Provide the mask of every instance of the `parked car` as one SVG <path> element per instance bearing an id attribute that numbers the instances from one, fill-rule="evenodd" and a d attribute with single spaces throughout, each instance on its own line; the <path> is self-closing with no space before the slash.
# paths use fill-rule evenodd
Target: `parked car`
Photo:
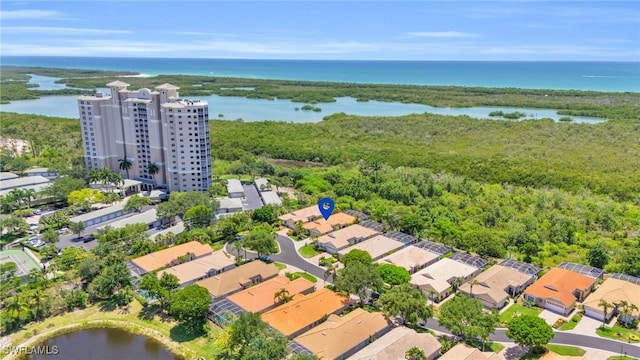
<path id="1" fill-rule="evenodd" d="M 42 211 L 38 209 L 37 209 L 33 211 L 33 214 L 36 215 L 41 215 L 42 213 Z"/>
<path id="2" fill-rule="evenodd" d="M 91 235 L 89 236 L 88 236 L 84 238 L 83 239 L 83 243 L 87 243 L 95 240 L 95 237 Z"/>
<path id="3" fill-rule="evenodd" d="M 268 256 L 264 255 L 260 255 L 258 258 L 264 262 L 267 263 L 271 263 L 274 261 Z"/>
<path id="4" fill-rule="evenodd" d="M 69 230 L 69 229 L 65 227 L 60 229 L 59 228 L 58 233 L 61 235 L 65 233 Z"/>

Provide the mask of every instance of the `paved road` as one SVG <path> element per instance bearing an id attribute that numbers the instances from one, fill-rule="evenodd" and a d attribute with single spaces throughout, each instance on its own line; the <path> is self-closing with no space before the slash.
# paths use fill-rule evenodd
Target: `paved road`
<path id="1" fill-rule="evenodd" d="M 634 344 L 630 344 L 614 340 L 599 337 L 556 331 L 554 330 L 554 337 L 549 343 L 571 345 L 581 347 L 586 347 L 609 351 L 615 353 L 625 353 L 629 356 L 640 358 L 640 345 Z M 496 333 L 490 336 L 490 340 L 498 342 L 514 342 L 506 336 L 506 329 L 496 329 Z M 437 323 L 437 319 L 431 318 L 427 323 L 427 327 L 436 331 L 451 334 L 448 330 Z"/>
<path id="2" fill-rule="evenodd" d="M 296 267 L 313 275 L 320 279 L 324 279 L 325 269 L 319 266 L 310 263 L 305 260 L 298 254 L 292 241 L 288 238 L 278 234 L 276 234 L 276 241 L 278 242 L 280 249 L 280 253 L 271 255 L 269 256 L 272 260 L 290 265 Z M 231 245 L 231 243 L 227 243 L 225 250 L 231 254 L 236 254 Z M 257 257 L 257 254 L 247 250 L 246 254 L 248 259 L 252 259 Z M 332 277 L 327 278 L 328 283 L 333 281 Z"/>

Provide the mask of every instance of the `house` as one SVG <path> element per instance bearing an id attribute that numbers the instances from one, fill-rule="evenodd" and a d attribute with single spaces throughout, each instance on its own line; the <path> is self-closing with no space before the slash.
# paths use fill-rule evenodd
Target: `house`
<path id="1" fill-rule="evenodd" d="M 440 256 L 431 252 L 413 245 L 411 245 L 400 250 L 377 261 L 380 264 L 390 264 L 405 268 L 411 275 L 427 266 L 432 264 L 439 260 Z"/>
<path id="2" fill-rule="evenodd" d="M 460 278 L 460 284 L 464 283 L 472 277 L 479 273 L 482 270 L 472 265 L 462 263 L 448 258 L 443 258 L 435 263 L 413 274 L 410 281 L 411 285 L 419 289 L 432 300 L 439 302 L 450 294 L 451 284 L 456 278 Z"/>
<path id="3" fill-rule="evenodd" d="M 70 218 L 69 221 L 73 223 L 83 222 L 87 228 L 122 216 L 131 212 L 131 211 L 124 211 L 125 202 L 121 202 L 121 203 L 106 207 Z"/>
<path id="4" fill-rule="evenodd" d="M 257 178 L 254 180 L 254 184 L 256 188 L 259 192 L 268 191 L 272 190 L 271 189 L 271 185 L 270 187 L 268 179 L 264 178 Z"/>
<path id="5" fill-rule="evenodd" d="M 322 236 L 317 239 L 317 245 L 325 249 L 328 253 L 335 254 L 340 250 L 344 249 L 351 245 L 358 243 L 371 237 L 379 234 L 381 232 L 359 225 L 361 224 L 355 224 Z"/>
<path id="6" fill-rule="evenodd" d="M 271 205 L 280 206 L 282 205 L 282 201 L 277 193 L 273 191 L 262 191 L 261 193 L 260 191 L 260 196 L 264 205 Z"/>
<path id="7" fill-rule="evenodd" d="M 518 271 L 512 268 L 499 265 L 494 265 L 487 270 L 481 273 L 476 277 L 473 287 L 469 281 L 459 287 L 459 291 L 473 298 L 477 299 L 486 307 L 490 309 L 499 309 L 505 306 L 509 297 L 513 297 L 521 292 L 535 280 L 535 277 Z"/>
<path id="8" fill-rule="evenodd" d="M 350 215 L 343 213 L 337 213 L 332 215 L 326 220 L 323 218 L 308 222 L 303 225 L 304 228 L 308 230 L 311 235 L 320 236 L 328 233 L 342 228 L 348 225 L 355 223 L 356 218 Z"/>
<path id="9" fill-rule="evenodd" d="M 183 257 L 189 254 L 190 260 L 194 260 L 209 254 L 213 252 L 211 248 L 208 244 L 203 244 L 197 241 L 192 241 L 190 242 L 173 246 L 166 249 L 154 252 L 131 260 L 130 263 L 140 270 L 137 275 L 142 275 L 148 272 L 154 271 L 169 265 L 173 262 L 177 261 L 179 257 Z"/>
<path id="10" fill-rule="evenodd" d="M 280 303 L 275 294 L 282 289 L 286 290 L 288 296 L 294 296 L 297 294 L 309 294 L 315 290 L 315 284 L 308 280 L 301 277 L 294 280 L 290 280 L 285 276 L 279 275 L 249 288 L 228 296 L 227 299 L 237 305 L 245 311 L 256 313 L 261 313 L 277 307 Z"/>
<path id="11" fill-rule="evenodd" d="M 223 251 L 217 251 L 188 262 L 176 265 L 160 271 L 157 273 L 158 279 L 165 273 L 174 275 L 178 278 L 180 286 L 185 286 L 193 283 L 197 281 L 235 268 L 235 260 L 225 255 Z"/>
<path id="12" fill-rule="evenodd" d="M 303 333 L 307 330 L 318 324 L 328 315 L 338 313 L 347 308 L 349 304 L 349 299 L 326 288 L 324 288 L 306 295 L 302 294 L 295 295 L 292 301 L 283 304 L 261 315 L 262 320 L 274 329 L 278 331 L 287 337 L 292 338 Z"/>
<path id="13" fill-rule="evenodd" d="M 383 235 L 376 235 L 374 237 L 338 251 L 338 253 L 340 258 L 351 250 L 356 249 L 366 251 L 371 257 L 373 261 L 377 260 L 388 254 L 405 246 L 402 242 L 389 238 Z"/>
<path id="14" fill-rule="evenodd" d="M 109 227 L 113 229 L 119 229 L 131 224 L 144 224 L 150 227 L 154 227 L 160 225 L 161 221 L 157 216 L 157 210 L 154 208 L 144 212 L 135 214 L 135 215 L 106 224 L 98 227 L 97 230 L 100 230 L 104 228 Z"/>
<path id="15" fill-rule="evenodd" d="M 158 232 L 154 233 L 149 236 L 150 240 L 155 240 L 158 236 L 162 235 L 163 236 L 172 233 L 175 235 L 177 235 L 181 233 L 185 230 L 184 222 L 181 221 L 176 224 Z"/>
<path id="16" fill-rule="evenodd" d="M 480 350 L 462 343 L 459 343 L 441 356 L 438 360 L 505 360 L 505 357 L 499 354 L 492 352 L 483 352 Z"/>
<path id="17" fill-rule="evenodd" d="M 615 314 L 620 314 L 620 303 L 625 300 L 628 305 L 634 305 L 640 309 L 640 280 L 636 283 L 621 279 L 613 278 L 607 278 L 593 293 L 589 295 L 583 303 L 585 314 L 586 315 L 601 321 L 605 320 L 603 308 L 598 305 L 602 299 L 615 307 L 607 309 L 607 321 Z M 619 315 L 622 316 L 633 316 L 631 315 Z M 628 319 L 622 319 L 623 321 Z"/>
<path id="18" fill-rule="evenodd" d="M 417 347 L 423 351 L 428 360 L 432 360 L 439 356 L 439 352 L 441 348 L 441 344 L 435 337 L 428 333 L 418 333 L 414 330 L 406 327 L 397 327 L 387 333 L 347 359 L 350 360 L 372 360 L 405 359 L 405 353 L 413 347 Z"/>
<path id="19" fill-rule="evenodd" d="M 244 189 L 240 180 L 236 179 L 228 179 L 227 182 L 227 188 L 228 196 L 231 198 L 240 198 L 244 197 Z"/>
<path id="20" fill-rule="evenodd" d="M 391 325 L 381 313 L 374 312 L 370 313 L 357 307 L 355 310 L 341 317 L 336 315 L 330 315 L 325 322 L 306 332 L 295 338 L 295 343 L 308 350 L 323 360 L 341 359 L 345 359 L 372 343 L 376 339 L 381 337 L 391 329 Z"/>
<path id="21" fill-rule="evenodd" d="M 535 305 L 566 316 L 573 310 L 576 301 L 582 301 L 590 292 L 598 280 L 572 271 L 556 267 L 552 269 L 527 288 L 524 293 L 524 298 Z"/>
<path id="22" fill-rule="evenodd" d="M 315 220 L 322 217 L 318 206 L 314 205 L 309 207 L 297 210 L 280 216 L 279 218 L 287 227 L 291 229 L 295 229 L 298 222 L 305 223 Z"/>
<path id="23" fill-rule="evenodd" d="M 212 296 L 212 301 L 216 302 L 228 296 L 244 289 L 252 285 L 257 284 L 277 276 L 279 269 L 273 263 L 267 264 L 261 261 L 253 261 L 217 275 L 212 276 L 199 281 L 195 284 L 206 288 Z"/>

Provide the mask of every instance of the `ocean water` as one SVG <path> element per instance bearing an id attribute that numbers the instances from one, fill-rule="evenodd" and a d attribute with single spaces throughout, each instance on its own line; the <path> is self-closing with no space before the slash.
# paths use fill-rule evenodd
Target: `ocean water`
<path id="1" fill-rule="evenodd" d="M 547 89 L 587 90 L 625 92 L 640 92 L 640 62 L 521 62 L 487 61 L 337 61 L 217 59 L 112 58 L 69 57 L 0 57 L 2 65 L 34 66 L 108 70 L 128 70 L 150 75 L 165 74 L 177 74 L 295 80 L 389 84 L 442 85 Z"/>

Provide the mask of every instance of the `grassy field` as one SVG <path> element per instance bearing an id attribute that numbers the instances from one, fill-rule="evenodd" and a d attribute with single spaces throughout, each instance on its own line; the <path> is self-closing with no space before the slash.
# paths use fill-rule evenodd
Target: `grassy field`
<path id="1" fill-rule="evenodd" d="M 567 356 L 580 356 L 584 355 L 586 351 L 578 347 L 568 346 L 562 345 L 548 344 L 546 347 L 551 351 L 560 355 Z"/>
<path id="2" fill-rule="evenodd" d="M 640 339 L 640 331 L 636 330 L 628 329 L 617 324 L 612 327 L 600 327 L 595 331 L 599 336 L 632 343 L 638 343 L 639 341 L 634 339 Z"/>
<path id="3" fill-rule="evenodd" d="M 537 316 L 542 310 L 536 307 L 532 307 L 528 308 L 517 304 L 514 304 L 505 311 L 505 312 L 500 315 L 500 323 L 508 323 L 513 317 L 513 313 L 517 312 L 523 315 L 530 315 Z"/>
<path id="4" fill-rule="evenodd" d="M 287 266 L 285 264 L 277 262 L 274 262 L 274 265 L 280 270 L 282 270 L 286 268 Z"/>
<path id="5" fill-rule="evenodd" d="M 305 258 L 311 258 L 319 254 L 319 252 L 314 249 L 312 245 L 307 244 L 299 249 L 298 251 L 301 256 Z"/>
<path id="6" fill-rule="evenodd" d="M 208 333 L 198 337 L 185 333 L 176 322 L 158 315 L 157 308 L 153 306 L 144 308 L 135 300 L 130 304 L 129 313 L 124 313 L 119 309 L 111 309 L 105 306 L 95 305 L 67 314 L 50 318 L 44 321 L 30 324 L 20 331 L 10 335 L 11 343 L 14 347 L 29 340 L 34 345 L 48 337 L 58 335 L 64 326 L 76 325 L 76 329 L 95 327 L 114 327 L 121 328 L 134 333 L 153 337 L 175 353 L 183 355 L 188 359 L 195 359 L 202 355 L 207 359 L 214 358 L 219 350 L 213 343 L 222 330 L 214 325 L 210 324 Z"/>

